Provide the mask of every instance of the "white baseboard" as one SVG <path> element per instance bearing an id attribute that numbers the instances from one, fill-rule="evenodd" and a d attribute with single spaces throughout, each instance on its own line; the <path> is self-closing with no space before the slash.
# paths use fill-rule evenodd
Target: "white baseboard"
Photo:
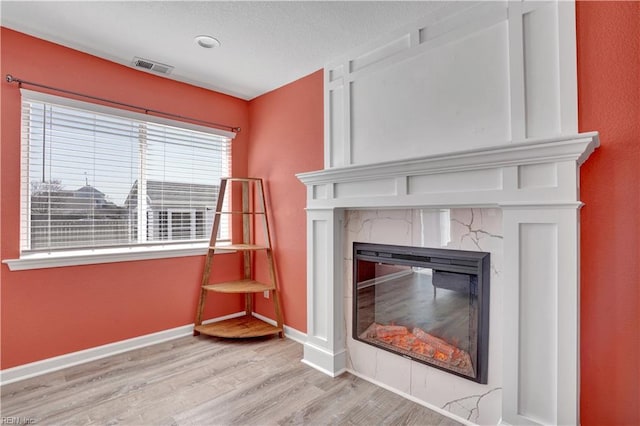
<path id="1" fill-rule="evenodd" d="M 361 374 L 351 369 L 347 369 L 347 372 L 354 375 L 375 385 L 385 389 L 425 407 L 442 415 L 468 426 L 477 426 L 476 424 L 464 418 L 458 416 L 437 406 L 430 404 L 411 395 L 389 386 L 383 383 Z"/>
<path id="2" fill-rule="evenodd" d="M 347 371 L 347 353 L 345 348 L 341 349 L 336 352 L 326 348 L 321 347 L 312 342 L 308 341 L 304 343 L 304 353 L 302 362 L 307 365 L 332 377 L 336 377 Z"/>
<path id="3" fill-rule="evenodd" d="M 298 330 L 285 325 L 284 326 L 284 332 L 285 336 L 303 345 L 306 341 L 307 335 L 304 333 Z M 253 316 L 272 325 L 276 326 L 277 322 L 276 321 L 262 315 L 258 314 L 254 312 Z"/>
<path id="4" fill-rule="evenodd" d="M 166 330 L 87 349 L 26 364 L 0 371 L 0 386 L 74 366 L 121 353 L 183 337 L 193 334 L 194 323 L 183 326 Z M 285 325 L 284 330 L 287 337 L 303 345 L 306 340 L 306 334 Z M 245 315 L 244 311 L 204 321 L 204 324 L 220 321 Z M 276 322 L 264 316 L 253 313 L 258 318 L 275 326 Z"/>
<path id="5" fill-rule="evenodd" d="M 326 369 L 323 368 L 318 365 L 311 362 L 303 358 L 301 361 L 304 364 L 318 371 L 333 378 L 337 377 L 347 372 L 349 371 L 347 369 L 343 369 L 336 372 L 335 373 Z"/>
<path id="6" fill-rule="evenodd" d="M 136 349 L 164 342 L 193 334 L 194 324 L 182 326 L 112 343 L 34 362 L 7 369 L 0 371 L 0 386 L 51 372 Z M 209 323 L 245 315 L 244 311 L 205 321 L 203 323 Z"/>

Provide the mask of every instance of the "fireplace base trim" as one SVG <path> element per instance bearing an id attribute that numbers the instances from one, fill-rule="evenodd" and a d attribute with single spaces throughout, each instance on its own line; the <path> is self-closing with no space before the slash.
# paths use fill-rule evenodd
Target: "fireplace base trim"
<path id="1" fill-rule="evenodd" d="M 347 352 L 345 348 L 334 353 L 305 341 L 303 349 L 303 357 L 302 362 L 307 365 L 332 377 L 336 377 L 348 371 L 347 368 Z"/>

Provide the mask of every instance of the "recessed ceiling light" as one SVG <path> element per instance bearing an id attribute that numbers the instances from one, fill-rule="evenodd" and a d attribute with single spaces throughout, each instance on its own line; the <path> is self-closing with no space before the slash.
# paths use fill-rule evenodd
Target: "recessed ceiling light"
<path id="1" fill-rule="evenodd" d="M 195 42 L 200 46 L 204 48 L 210 49 L 211 48 L 219 47 L 221 44 L 217 39 L 211 36 L 205 35 L 200 35 L 196 37 L 195 38 Z"/>

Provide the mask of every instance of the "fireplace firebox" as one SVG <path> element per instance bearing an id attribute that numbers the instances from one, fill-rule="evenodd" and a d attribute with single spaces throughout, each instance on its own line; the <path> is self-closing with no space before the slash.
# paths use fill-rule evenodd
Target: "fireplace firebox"
<path id="1" fill-rule="evenodd" d="M 353 338 L 360 341 L 482 384 L 487 384 L 489 309 L 490 253 L 482 252 L 388 245 L 354 242 L 353 247 Z"/>

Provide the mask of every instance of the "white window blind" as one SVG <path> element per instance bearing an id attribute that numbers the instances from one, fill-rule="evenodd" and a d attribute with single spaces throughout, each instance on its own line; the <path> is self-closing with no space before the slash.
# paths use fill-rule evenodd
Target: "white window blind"
<path id="1" fill-rule="evenodd" d="M 22 161 L 21 250 L 27 252 L 152 244 L 209 241 L 221 176 L 229 176 L 231 155 L 231 133 L 145 115 L 22 90 Z M 229 239 L 229 224 L 224 214 L 217 239 Z"/>

